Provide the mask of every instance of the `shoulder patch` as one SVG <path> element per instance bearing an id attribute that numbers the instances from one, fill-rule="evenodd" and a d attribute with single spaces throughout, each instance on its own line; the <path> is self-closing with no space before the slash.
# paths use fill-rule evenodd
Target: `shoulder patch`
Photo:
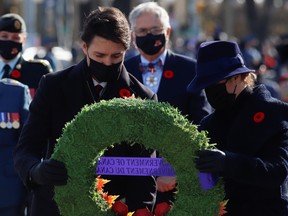
<path id="1" fill-rule="evenodd" d="M 28 62 L 31 63 L 36 63 L 41 64 L 47 67 L 47 66 L 50 67 L 50 63 L 46 60 L 42 59 L 29 59 Z"/>
<path id="2" fill-rule="evenodd" d="M 48 61 L 44 59 L 30 59 L 26 61 L 26 63 L 31 64 L 33 64 L 44 67 L 45 69 L 46 67 L 47 72 L 51 72 L 53 71 L 51 66 L 49 62 L 50 61 Z"/>

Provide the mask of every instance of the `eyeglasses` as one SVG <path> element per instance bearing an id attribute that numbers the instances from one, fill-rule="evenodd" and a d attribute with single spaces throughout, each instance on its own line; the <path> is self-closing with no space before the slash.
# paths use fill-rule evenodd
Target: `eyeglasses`
<path id="1" fill-rule="evenodd" d="M 163 33 L 164 28 L 160 27 L 153 27 L 155 28 L 147 29 L 144 28 L 136 29 L 134 31 L 137 37 L 138 36 L 145 36 L 149 33 L 151 33 L 153 35 L 158 35 L 162 33 Z"/>

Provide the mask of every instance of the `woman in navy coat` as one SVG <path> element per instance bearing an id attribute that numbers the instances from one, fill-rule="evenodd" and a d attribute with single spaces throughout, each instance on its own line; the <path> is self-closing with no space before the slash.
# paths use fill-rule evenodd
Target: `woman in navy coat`
<path id="1" fill-rule="evenodd" d="M 207 130 L 212 143 L 216 143 L 217 150 L 201 150 L 197 152 L 199 157 L 195 160 L 196 168 L 203 172 L 218 174 L 223 177 L 225 189 L 225 198 L 228 202 L 225 215 L 238 216 L 288 216 L 288 210 L 288 139 L 288 104 L 271 97 L 270 93 L 263 85 L 255 86 L 252 71 L 245 66 L 242 56 L 236 43 L 224 41 L 202 42 L 199 51 L 197 65 L 197 75 L 188 87 L 190 91 L 205 89 L 208 101 L 216 109 L 213 113 L 202 120 L 200 130 Z"/>

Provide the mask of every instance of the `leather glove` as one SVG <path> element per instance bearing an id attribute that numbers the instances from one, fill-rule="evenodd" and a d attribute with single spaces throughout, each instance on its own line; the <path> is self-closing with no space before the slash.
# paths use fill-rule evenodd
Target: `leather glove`
<path id="1" fill-rule="evenodd" d="M 212 149 L 214 150 L 200 150 L 196 152 L 196 156 L 198 156 L 194 161 L 197 169 L 201 172 L 220 172 L 224 170 L 224 165 L 226 156 L 225 152 L 221 151 L 217 149 Z"/>
<path id="2" fill-rule="evenodd" d="M 64 163 L 51 159 L 47 159 L 33 166 L 30 170 L 30 181 L 37 184 L 42 185 L 66 185 L 67 183 L 68 177 L 67 170 Z"/>

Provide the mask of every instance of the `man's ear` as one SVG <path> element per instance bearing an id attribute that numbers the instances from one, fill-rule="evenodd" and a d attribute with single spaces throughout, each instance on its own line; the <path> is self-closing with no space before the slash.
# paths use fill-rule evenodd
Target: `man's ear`
<path id="1" fill-rule="evenodd" d="M 167 28 L 166 33 L 166 40 L 168 41 L 170 37 L 171 32 L 171 28 Z"/>
<path id="2" fill-rule="evenodd" d="M 83 53 L 87 56 L 88 48 L 86 43 L 84 42 L 82 42 L 82 49 Z"/>
<path id="3" fill-rule="evenodd" d="M 136 49 L 137 46 L 136 43 L 136 36 L 134 32 L 132 30 L 131 32 L 131 39 L 132 43 Z"/>

